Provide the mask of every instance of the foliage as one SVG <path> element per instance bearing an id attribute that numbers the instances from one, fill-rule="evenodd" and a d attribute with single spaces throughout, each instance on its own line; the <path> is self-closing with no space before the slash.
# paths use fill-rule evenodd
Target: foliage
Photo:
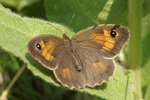
<path id="1" fill-rule="evenodd" d="M 66 1 L 62 0 L 56 1 L 58 0 L 26 0 L 26 2 L 23 0 L 17 0 L 12 3 L 0 0 L 1 3 L 0 6 L 0 61 L 2 69 L 0 70 L 3 74 L 4 84 L 8 85 L 15 74 L 19 71 L 20 67 L 23 63 L 27 64 L 29 70 L 25 70 L 10 91 L 7 99 L 14 100 L 28 100 L 26 99 L 39 100 L 46 98 L 43 100 L 59 100 L 63 99 L 70 100 L 70 99 L 77 100 L 83 99 L 90 100 L 106 100 L 104 99 L 113 100 L 123 100 L 121 99 L 129 100 L 133 100 L 134 98 L 133 92 L 135 91 L 134 82 L 133 80 L 134 76 L 134 72 L 131 70 L 126 70 L 121 66 L 117 64 L 116 70 L 113 77 L 109 81 L 101 86 L 97 86 L 94 88 L 88 88 L 77 90 L 69 90 L 61 85 L 56 79 L 52 71 L 47 69 L 31 57 L 27 49 L 27 44 L 30 39 L 37 35 L 42 34 L 53 34 L 62 37 L 62 33 L 55 28 L 56 26 L 60 30 L 64 32 L 70 37 L 74 34 L 73 30 L 76 32 L 84 28 L 97 24 L 108 24 L 106 23 L 115 24 L 119 24 L 128 27 L 128 5 L 127 0 L 119 1 L 121 0 L 77 0 L 79 1 L 74 0 Z M 150 7 L 146 5 L 150 4 L 148 0 L 143 1 L 143 5 L 142 36 L 142 48 L 143 58 L 141 68 L 141 85 L 143 97 L 145 100 L 149 100 L 149 86 L 150 80 L 149 76 L 150 58 L 150 54 L 148 53 L 150 50 L 149 44 L 150 24 L 150 16 L 149 11 Z M 127 64 L 128 54 L 128 46 L 125 46 L 122 54 L 125 56 L 122 62 Z M 73 15 L 74 13 L 75 15 L 69 30 L 68 26 Z M 48 24 L 49 23 L 53 24 L 55 27 Z M 24 93 L 20 93 L 21 90 Z"/>

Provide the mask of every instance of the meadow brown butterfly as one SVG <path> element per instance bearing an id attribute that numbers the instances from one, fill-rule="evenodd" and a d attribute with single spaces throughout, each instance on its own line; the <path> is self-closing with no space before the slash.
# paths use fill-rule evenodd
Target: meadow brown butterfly
<path id="1" fill-rule="evenodd" d="M 28 49 L 31 55 L 41 63 L 47 68 L 53 71 L 58 81 L 62 83 L 62 85 L 67 87 L 71 89 L 75 88 L 76 89 L 83 88 L 86 86 L 93 87 L 96 85 L 100 85 L 104 82 L 108 81 L 111 75 L 112 76 L 113 75 L 115 68 L 114 58 L 121 50 L 124 46 L 127 41 L 128 41 L 130 34 L 129 30 L 127 28 L 120 25 L 110 24 L 105 24 L 101 25 L 98 25 L 92 26 L 82 30 L 75 34 L 73 36 L 71 39 L 63 33 L 63 38 L 58 37 L 54 35 L 46 34 L 40 35 L 35 37 L 29 41 L 28 45 Z"/>

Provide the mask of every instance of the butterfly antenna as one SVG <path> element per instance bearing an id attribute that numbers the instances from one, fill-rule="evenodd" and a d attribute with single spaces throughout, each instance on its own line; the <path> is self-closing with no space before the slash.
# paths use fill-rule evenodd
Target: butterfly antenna
<path id="1" fill-rule="evenodd" d="M 70 28 L 70 26 L 75 15 L 75 13 L 72 17 L 71 22 L 70 20 L 69 26 Z"/>
<path id="2" fill-rule="evenodd" d="M 59 29 L 50 23 L 47 24 L 49 24 L 55 28 L 59 31 L 63 33 L 64 35 L 64 32 L 63 32 Z"/>
<path id="3" fill-rule="evenodd" d="M 47 23 L 57 29 L 59 31 L 63 33 L 64 34 L 66 34 L 59 29 L 50 23 Z M 69 28 L 70 26 L 75 15 L 75 13 L 72 17 L 71 22 L 70 20 Z"/>

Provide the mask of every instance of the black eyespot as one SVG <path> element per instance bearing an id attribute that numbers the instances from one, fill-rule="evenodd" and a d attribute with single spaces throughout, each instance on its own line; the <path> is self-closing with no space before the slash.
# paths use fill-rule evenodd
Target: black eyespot
<path id="1" fill-rule="evenodd" d="M 42 45 L 38 44 L 36 46 L 38 50 L 41 50 L 41 46 Z"/>
<path id="2" fill-rule="evenodd" d="M 110 33 L 111 37 L 116 37 L 117 33 L 115 31 L 111 31 Z"/>

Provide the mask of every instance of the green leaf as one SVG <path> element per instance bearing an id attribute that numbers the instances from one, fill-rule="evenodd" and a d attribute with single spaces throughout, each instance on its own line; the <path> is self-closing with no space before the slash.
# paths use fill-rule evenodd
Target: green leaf
<path id="1" fill-rule="evenodd" d="M 21 0 L 20 4 L 18 5 L 17 9 L 20 10 L 26 6 L 28 6 L 40 1 L 41 0 Z"/>
<path id="2" fill-rule="evenodd" d="M 78 1 L 80 4 L 84 12 L 96 22 L 102 24 L 111 24 L 109 23 L 115 24 L 119 24 L 125 26 L 127 26 L 128 9 L 128 5 L 127 0 L 78 0 Z M 145 16 L 150 13 L 150 1 L 148 0 L 143 0 L 143 16 Z"/>
<path id="3" fill-rule="evenodd" d="M 119 24 L 125 26 L 127 26 L 127 0 L 78 0 L 84 12 L 89 16 L 96 22 L 100 23 L 101 24 Z"/>
<path id="4" fill-rule="evenodd" d="M 145 94 L 145 93 L 150 83 L 150 77 L 149 79 L 150 73 L 150 69 L 149 71 L 150 67 L 150 55 L 149 51 L 150 53 L 150 47 L 149 45 L 150 41 L 150 37 L 149 39 L 150 35 L 150 23 L 149 25 L 150 21 L 150 14 L 146 16 L 143 18 L 143 23 L 142 23 L 143 25 L 142 30 L 143 28 L 142 33 L 142 38 L 143 36 L 142 45 L 142 50 L 143 48 L 142 55 L 143 60 L 142 58 L 142 64 L 141 77 L 141 81 L 143 93 L 144 96 Z"/>
<path id="5" fill-rule="evenodd" d="M 144 100 L 150 100 L 150 84 L 146 91 L 145 98 Z"/>
<path id="6" fill-rule="evenodd" d="M 69 24 L 71 21 L 73 15 L 75 14 L 75 17 L 74 17 L 70 26 L 70 27 L 74 29 L 75 32 L 77 32 L 82 29 L 90 26 L 95 25 L 95 24 L 88 16 L 83 13 L 82 8 L 81 8 L 76 0 L 45 0 L 45 3 L 44 3 L 46 10 L 46 15 L 49 20 L 52 21 L 61 23 L 67 26 L 69 26 Z"/>
<path id="7" fill-rule="evenodd" d="M 60 30 L 64 32 L 70 37 L 75 33 L 68 29 L 64 26 L 60 24 L 56 24 L 52 23 L 55 27 L 52 26 L 48 24 L 48 22 L 38 19 L 29 18 L 25 17 L 22 17 L 13 13 L 8 9 L 4 8 L 1 4 L 0 6 L 0 46 L 5 50 L 20 58 L 22 60 L 28 65 L 28 69 L 31 70 L 34 75 L 41 78 L 49 83 L 50 83 L 56 86 L 62 86 L 56 79 L 52 71 L 47 69 L 44 67 L 37 61 L 32 58 L 27 49 L 27 45 L 29 40 L 35 36 L 41 34 L 53 34 L 62 37 L 62 33 L 55 28 L 56 26 Z M 101 86 L 96 86 L 95 88 L 91 88 L 87 87 L 84 89 L 77 90 L 83 92 L 90 93 L 88 94 L 99 96 L 103 98 L 114 100 L 120 100 L 122 99 L 133 100 L 133 96 L 134 86 L 132 80 L 134 76 L 134 75 L 133 71 L 128 71 L 124 70 L 120 67 L 116 67 L 116 70 L 114 74 L 113 78 L 110 79 L 109 82 L 105 83 Z"/>
<path id="8" fill-rule="evenodd" d="M 0 4 L 1 3 L 8 6 L 14 7 L 14 8 L 18 6 L 21 1 L 22 0 L 0 0 Z"/>
<path id="9" fill-rule="evenodd" d="M 47 19 L 45 13 L 45 8 L 43 2 L 44 4 L 44 0 L 27 0 L 29 1 L 22 0 L 22 1 L 18 7 L 16 8 L 20 11 L 18 12 L 24 15 L 36 18 Z"/>
<path id="10" fill-rule="evenodd" d="M 143 9 L 143 16 L 145 16 L 149 14 L 150 12 L 150 5 L 149 7 L 150 3 L 150 0 L 143 0 L 143 7 L 142 5 Z"/>

